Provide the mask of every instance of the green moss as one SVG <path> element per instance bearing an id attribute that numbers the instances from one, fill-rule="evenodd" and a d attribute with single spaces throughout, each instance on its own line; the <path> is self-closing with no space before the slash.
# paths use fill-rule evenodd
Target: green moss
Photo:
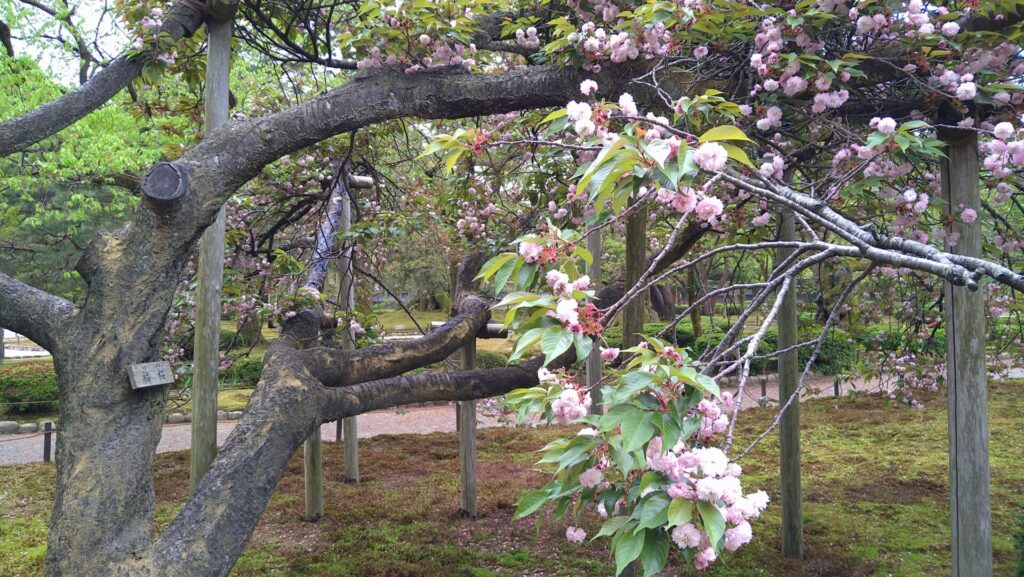
<path id="1" fill-rule="evenodd" d="M 481 429 L 478 431 L 480 516 L 474 522 L 458 518 L 458 437 L 452 434 L 402 435 L 360 440 L 362 483 L 354 485 L 341 482 L 341 446 L 325 442 L 326 518 L 318 524 L 303 523 L 302 452 L 293 457 L 233 575 L 248 577 L 410 576 L 427 577 L 517 576 L 532 574 L 570 577 L 611 575 L 613 569 L 603 540 L 572 546 L 563 539 L 566 524 L 580 525 L 594 535 L 602 521 L 588 511 L 578 518 L 552 519 L 550 511 L 541 512 L 542 524 L 530 519 L 511 521 L 517 498 L 525 489 L 540 486 L 548 477 L 534 468 L 538 448 L 557 436 L 575 434 L 575 428 Z M 949 574 L 949 551 L 946 412 L 944 396 L 920 394 L 925 410 L 894 407 L 877 397 L 812 400 L 801 405 L 806 558 L 800 563 L 779 556 L 778 435 L 769 435 L 742 462 L 746 490 L 766 489 L 775 501 L 754 524 L 755 540 L 734 555 L 728 555 L 702 575 L 717 577 L 779 576 L 920 577 Z M 1015 505 L 1024 489 L 1024 462 L 1019 458 L 1024 435 L 1019 408 L 1024 402 L 1024 380 L 995 382 L 990 389 L 993 544 L 996 576 L 1012 577 L 1018 560 L 1013 532 L 1022 530 Z M 54 477 L 52 464 L 0 467 L 0 575 L 40 574 Z M 187 495 L 187 453 L 158 454 L 156 461 L 157 530 L 171 521 Z M 742 449 L 774 420 L 773 410 L 745 411 L 736 431 L 736 450 Z M 669 574 L 694 575 L 680 569 L 678 557 Z"/>

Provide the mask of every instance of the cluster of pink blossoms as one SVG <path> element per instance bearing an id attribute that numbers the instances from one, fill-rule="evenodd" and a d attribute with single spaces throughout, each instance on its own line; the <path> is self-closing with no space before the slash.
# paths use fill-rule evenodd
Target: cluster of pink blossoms
<path id="1" fill-rule="evenodd" d="M 421 34 L 416 40 L 412 41 L 408 51 L 423 54 L 403 71 L 407 74 L 412 74 L 424 69 L 448 66 L 460 66 L 471 67 L 475 64 L 476 46 L 472 43 L 465 45 L 432 38 L 426 34 Z M 356 62 L 357 69 L 378 68 L 385 65 L 394 66 L 408 63 L 394 54 L 384 55 L 382 48 L 386 48 L 388 44 L 386 38 L 377 46 L 371 47 L 369 55 Z M 392 28 L 410 28 L 409 22 L 404 24 L 394 17 L 389 16 L 385 18 L 386 24 Z"/>
<path id="2" fill-rule="evenodd" d="M 695 503 L 701 501 L 712 504 L 719 509 L 730 527 L 724 533 L 724 544 L 727 551 L 735 551 L 752 540 L 752 530 L 749 520 L 757 517 L 768 505 L 770 497 L 763 491 L 744 496 L 739 478 L 742 471 L 739 465 L 731 462 L 722 450 L 716 447 L 700 447 L 688 448 L 683 441 L 668 449 L 663 447 L 662 439 L 659 435 L 650 441 L 646 450 L 647 469 L 665 474 L 671 482 L 667 490 L 670 497 L 684 499 Z M 674 527 L 671 537 L 680 549 L 693 549 L 697 551 L 694 561 L 694 567 L 701 571 L 717 558 L 714 547 L 706 533 L 693 522 Z"/>
<path id="3" fill-rule="evenodd" d="M 708 222 L 713 225 L 717 223 L 717 218 L 724 212 L 724 204 L 719 198 L 709 195 L 701 195 L 691 187 L 683 187 L 678 193 L 665 188 L 659 188 L 655 193 L 655 201 L 666 206 L 670 206 L 683 216 L 693 212 L 699 220 Z"/>
<path id="4" fill-rule="evenodd" d="M 133 41 L 133 49 L 137 51 L 144 51 L 147 41 L 157 46 L 163 22 L 164 10 L 159 7 L 155 7 L 150 10 L 150 14 L 142 18 L 139 24 L 142 30 L 139 36 Z M 168 66 L 174 65 L 177 55 L 176 50 L 169 53 L 165 52 L 161 52 L 154 55 L 154 59 Z"/>
<path id="5" fill-rule="evenodd" d="M 538 380 L 542 386 L 559 385 L 563 390 L 552 403 L 551 408 L 554 420 L 560 424 L 568 424 L 586 416 L 589 412 L 591 407 L 591 398 L 589 392 L 583 391 L 577 382 L 568 376 L 563 371 L 553 372 L 541 367 L 538 371 Z"/>

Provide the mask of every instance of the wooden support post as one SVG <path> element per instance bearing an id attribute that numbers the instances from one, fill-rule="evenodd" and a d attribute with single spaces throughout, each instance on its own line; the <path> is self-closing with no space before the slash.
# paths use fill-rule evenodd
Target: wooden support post
<path id="1" fill-rule="evenodd" d="M 646 236 L 647 218 L 646 210 L 642 209 L 627 217 L 625 240 L 625 263 L 624 290 L 628 291 L 637 284 L 646 267 L 646 252 L 647 240 Z M 622 324 L 623 330 L 623 349 L 638 345 L 642 340 L 640 335 L 643 329 L 644 301 L 646 293 L 642 292 L 624 307 Z M 642 573 L 638 562 L 634 561 L 625 567 L 619 577 L 639 577 Z"/>
<path id="2" fill-rule="evenodd" d="M 787 409 L 780 422 L 780 458 L 782 541 L 783 557 L 801 559 L 803 554 L 802 529 L 802 492 L 801 488 L 799 420 L 800 411 L 798 398 Z M 796 346 L 798 334 L 796 299 L 796 279 L 784 297 L 777 319 L 778 346 L 780 350 Z M 780 407 L 785 404 L 796 389 L 799 377 L 798 352 L 794 349 L 780 355 L 778 360 L 779 398 Z M 796 239 L 794 214 L 791 209 L 783 208 L 779 241 L 791 241 Z M 792 253 L 792 248 L 779 248 L 777 258 L 780 263 Z"/>
<path id="3" fill-rule="evenodd" d="M 991 577 L 993 573 L 991 535 L 990 484 L 987 411 L 985 321 L 984 290 L 973 291 L 947 283 L 945 289 L 945 309 L 947 340 L 947 368 L 951 522 L 952 526 L 952 576 L 957 577 Z M 961 217 L 963 209 L 972 209 L 980 214 L 978 143 L 976 131 L 940 131 L 940 138 L 947 143 L 946 156 L 941 165 L 941 180 L 943 195 L 948 204 L 948 218 L 953 224 L 951 233 L 960 235 L 954 246 L 947 246 L 947 251 L 970 256 L 981 256 L 981 222 L 965 223 Z"/>
<path id="4" fill-rule="evenodd" d="M 43 429 L 44 433 L 43 438 L 43 461 L 47 463 L 51 462 L 52 448 L 52 430 L 53 424 L 50 420 L 43 423 Z"/>
<path id="5" fill-rule="evenodd" d="M 342 312 L 349 313 L 354 309 L 354 284 L 353 251 L 352 241 L 346 237 L 352 225 L 352 211 L 350 195 L 346 194 L 342 199 L 343 207 L 340 225 L 341 234 L 346 244 L 339 261 L 339 267 L 341 271 L 341 279 L 340 298 Z M 357 417 L 350 417 L 343 420 L 341 424 L 344 442 L 344 481 L 350 483 L 358 483 L 360 478 L 359 469 L 358 425 Z M 349 326 L 341 328 L 342 350 L 355 350 L 354 337 Z"/>
<path id="6" fill-rule="evenodd" d="M 458 408 L 457 416 L 460 445 L 460 482 L 461 494 L 459 516 L 475 519 L 477 515 L 477 462 L 476 439 L 477 420 L 476 401 L 461 401 L 456 403 Z M 462 350 L 464 370 L 476 369 L 476 344 L 475 339 L 465 345 Z"/>
<path id="7" fill-rule="evenodd" d="M 599 348 L 595 346 L 588 358 L 586 364 L 586 379 L 587 387 L 590 392 L 592 404 L 592 411 L 596 414 L 603 414 L 604 410 L 599 384 L 602 374 L 602 362 Z M 592 263 L 585 270 L 591 281 L 591 285 L 597 289 L 601 281 L 602 244 L 601 231 L 597 230 L 586 239 L 586 247 L 593 257 Z"/>
<path id="8" fill-rule="evenodd" d="M 224 261 L 225 210 L 223 206 L 214 223 L 207 228 L 200 241 L 197 275 L 196 322 L 194 349 L 194 369 L 192 389 L 192 413 L 190 467 L 190 491 L 194 490 L 211 465 L 217 453 L 217 392 L 220 360 L 219 355 L 219 342 L 221 311 L 221 295 Z M 210 22 L 207 27 L 208 39 L 208 52 L 206 65 L 205 110 L 204 129 L 207 135 L 227 121 L 229 104 L 230 47 L 233 23 L 229 20 L 222 22 Z"/>
<path id="9" fill-rule="evenodd" d="M 324 514 L 323 468 L 322 453 L 322 445 L 320 433 L 320 423 L 317 423 L 315 430 L 304 442 L 304 476 L 305 520 L 312 522 L 320 520 Z"/>
<path id="10" fill-rule="evenodd" d="M 641 209 L 627 217 L 626 228 L 625 270 L 624 289 L 627 291 L 637 284 L 646 267 L 646 250 L 647 240 L 646 235 L 647 215 L 645 210 Z M 624 307 L 623 314 L 623 348 L 629 348 L 640 344 L 643 327 L 644 302 L 645 293 L 641 293 Z"/>

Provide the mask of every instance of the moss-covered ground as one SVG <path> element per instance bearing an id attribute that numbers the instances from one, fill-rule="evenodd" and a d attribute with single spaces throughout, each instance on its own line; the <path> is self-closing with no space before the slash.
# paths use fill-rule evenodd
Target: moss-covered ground
<path id="1" fill-rule="evenodd" d="M 292 461 L 234 574 L 238 576 L 375 576 L 446 577 L 611 575 L 606 546 L 601 541 L 573 547 L 563 538 L 568 519 L 510 521 L 517 497 L 524 489 L 544 483 L 546 476 L 534 469 L 535 450 L 555 436 L 574 433 L 564 428 L 536 429 L 490 429 L 479 431 L 479 497 L 481 517 L 473 522 L 457 516 L 458 437 L 451 434 L 381 437 L 361 441 L 362 484 L 351 485 L 341 482 L 341 451 L 335 444 L 326 444 L 326 517 L 317 524 L 303 523 L 301 451 Z M 779 557 L 779 510 L 776 502 L 754 523 L 755 541 L 705 573 L 712 576 L 927 577 L 950 574 L 946 414 L 944 397 L 932 395 L 923 410 L 895 407 L 876 397 L 815 400 L 802 407 L 803 480 L 806 559 L 800 563 Z M 993 535 L 996 576 L 1013 575 L 1016 504 L 1024 499 L 1024 381 L 1003 381 L 991 385 L 990 408 Z M 0 466 L 0 576 L 40 575 L 54 476 L 53 465 Z M 168 524 L 187 494 L 188 453 L 157 455 L 158 524 Z M 763 488 L 774 497 L 778 495 L 777 446 L 773 434 L 743 460 L 747 490 Z M 737 446 L 743 447 L 774 418 L 769 410 L 751 410 L 742 415 Z M 601 520 L 589 513 L 578 522 L 593 535 Z M 681 574 L 676 566 L 665 575 Z"/>

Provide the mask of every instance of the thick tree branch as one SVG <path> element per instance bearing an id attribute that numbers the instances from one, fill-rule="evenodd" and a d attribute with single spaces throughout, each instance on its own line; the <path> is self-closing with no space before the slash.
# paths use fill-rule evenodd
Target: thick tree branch
<path id="1" fill-rule="evenodd" d="M 313 376 L 327 387 L 344 387 L 373 380 L 389 378 L 443 360 L 455 352 L 471 339 L 485 326 L 490 315 L 488 305 L 478 297 L 469 295 L 460 302 L 458 314 L 440 328 L 414 340 L 402 342 L 388 342 L 352 351 L 323 348 L 311 349 L 295 353 L 294 359 L 307 368 Z"/>
<path id="2" fill-rule="evenodd" d="M 444 401 L 465 401 L 499 396 L 516 389 L 537 386 L 539 382 L 537 372 L 541 365 L 541 357 L 527 362 L 502 368 L 408 375 L 358 384 L 348 387 L 325 390 L 321 396 L 323 400 L 321 413 L 324 420 L 340 419 L 375 410 L 388 408 L 405 404 Z"/>
<path id="3" fill-rule="evenodd" d="M 0 272 L 0 328 L 5 328 L 22 334 L 51 352 L 58 344 L 63 331 L 62 325 L 74 314 L 75 308 L 71 302 L 30 286 Z"/>

